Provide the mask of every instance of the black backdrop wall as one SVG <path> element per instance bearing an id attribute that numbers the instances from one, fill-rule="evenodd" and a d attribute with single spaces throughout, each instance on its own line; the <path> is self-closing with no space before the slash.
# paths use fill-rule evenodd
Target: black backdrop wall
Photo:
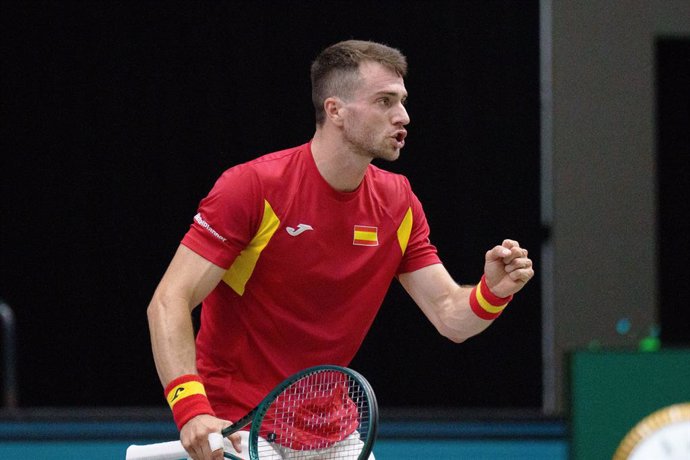
<path id="1" fill-rule="evenodd" d="M 475 283 L 481 274 L 484 252 L 507 236 L 521 241 L 539 266 L 539 118 L 538 1 L 335 1 L 245 2 L 2 2 L 2 154 L 0 295 L 15 309 L 18 321 L 20 400 L 21 406 L 111 406 L 162 405 L 161 393 L 150 352 L 145 310 L 153 291 L 200 201 L 222 170 L 263 153 L 305 142 L 314 132 L 308 68 L 315 55 L 327 45 L 346 38 L 373 39 L 402 49 L 408 56 L 411 125 L 407 145 L 399 162 L 379 165 L 407 175 L 425 206 L 435 242 L 448 268 L 461 283 Z M 440 337 L 395 282 L 370 335 L 353 365 L 371 379 L 384 406 L 503 407 L 536 407 L 541 404 L 540 287 L 537 277 L 488 331 L 458 346 Z"/>

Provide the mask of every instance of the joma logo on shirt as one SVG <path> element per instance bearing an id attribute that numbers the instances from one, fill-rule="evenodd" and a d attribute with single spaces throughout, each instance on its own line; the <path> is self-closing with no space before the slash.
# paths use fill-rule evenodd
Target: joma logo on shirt
<path id="1" fill-rule="evenodd" d="M 313 230 L 313 227 L 307 224 L 299 223 L 296 229 L 292 227 L 286 227 L 286 231 L 287 231 L 289 235 L 295 237 L 309 230 Z"/>

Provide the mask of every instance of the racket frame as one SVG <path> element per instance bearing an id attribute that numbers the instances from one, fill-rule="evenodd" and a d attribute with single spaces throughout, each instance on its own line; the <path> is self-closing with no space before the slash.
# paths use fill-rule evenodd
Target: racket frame
<path id="1" fill-rule="evenodd" d="M 260 460 L 258 450 L 259 433 L 261 422 L 272 404 L 285 390 L 296 382 L 305 377 L 323 372 L 332 371 L 347 375 L 348 381 L 353 379 L 362 390 L 367 400 L 368 415 L 362 449 L 357 460 L 368 460 L 377 434 L 379 417 L 377 401 L 373 389 L 367 380 L 359 373 L 349 368 L 335 365 L 320 365 L 304 369 L 289 377 L 279 384 L 253 409 L 230 426 L 224 429 L 219 433 L 210 433 L 209 438 L 209 443 L 212 449 L 223 448 L 223 438 L 239 431 L 254 421 L 248 438 L 250 460 Z M 144 445 L 130 445 L 126 454 L 127 459 L 150 459 L 155 458 L 178 459 L 188 455 L 181 443 L 178 440 L 160 443 Z M 224 450 L 223 457 L 235 460 L 242 460 L 241 458 Z M 362 423 L 357 428 L 361 436 Z"/>
<path id="2" fill-rule="evenodd" d="M 364 446 L 357 460 L 367 460 L 371 453 L 378 430 L 378 422 L 379 418 L 377 401 L 372 387 L 363 375 L 349 368 L 335 365 L 319 365 L 303 369 L 287 378 L 278 385 L 252 410 L 233 424 L 221 431 L 222 436 L 226 437 L 240 430 L 253 422 L 250 432 L 249 437 L 249 448 L 250 460 L 260 460 L 258 452 L 258 441 L 261 422 L 273 403 L 285 390 L 296 382 L 305 377 L 323 372 L 332 371 L 341 373 L 353 380 L 361 387 L 367 399 L 368 417 Z M 225 453 L 227 458 L 239 459 L 229 453 Z"/>

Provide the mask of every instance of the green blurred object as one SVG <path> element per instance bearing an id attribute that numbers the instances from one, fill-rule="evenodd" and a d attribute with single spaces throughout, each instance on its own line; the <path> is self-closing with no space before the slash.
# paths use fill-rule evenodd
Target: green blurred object
<path id="1" fill-rule="evenodd" d="M 661 346 L 661 340 L 657 337 L 653 337 L 649 336 L 642 339 L 639 344 L 639 350 L 643 352 L 655 352 L 660 350 Z"/>
<path id="2" fill-rule="evenodd" d="M 571 460 L 610 460 L 619 444 L 628 432 L 643 418 L 659 409 L 676 403 L 690 401 L 690 349 L 658 349 L 654 353 L 616 350 L 578 351 L 569 355 L 569 383 L 570 423 L 572 439 L 571 450 Z M 658 337 L 649 337 L 648 346 L 658 347 Z M 645 338 L 640 346 L 647 343 Z"/>
<path id="3" fill-rule="evenodd" d="M 646 352 L 655 352 L 660 350 L 661 346 L 661 341 L 659 337 L 660 333 L 660 329 L 657 325 L 650 327 L 650 331 L 648 336 L 643 338 L 639 343 L 639 351 Z"/>

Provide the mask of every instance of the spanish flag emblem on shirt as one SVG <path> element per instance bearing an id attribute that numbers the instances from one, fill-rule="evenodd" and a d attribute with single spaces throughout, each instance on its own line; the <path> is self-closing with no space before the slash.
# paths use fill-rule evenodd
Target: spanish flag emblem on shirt
<path id="1" fill-rule="evenodd" d="M 353 245 L 368 246 L 378 246 L 377 227 L 359 225 L 355 225 L 354 230 Z"/>

